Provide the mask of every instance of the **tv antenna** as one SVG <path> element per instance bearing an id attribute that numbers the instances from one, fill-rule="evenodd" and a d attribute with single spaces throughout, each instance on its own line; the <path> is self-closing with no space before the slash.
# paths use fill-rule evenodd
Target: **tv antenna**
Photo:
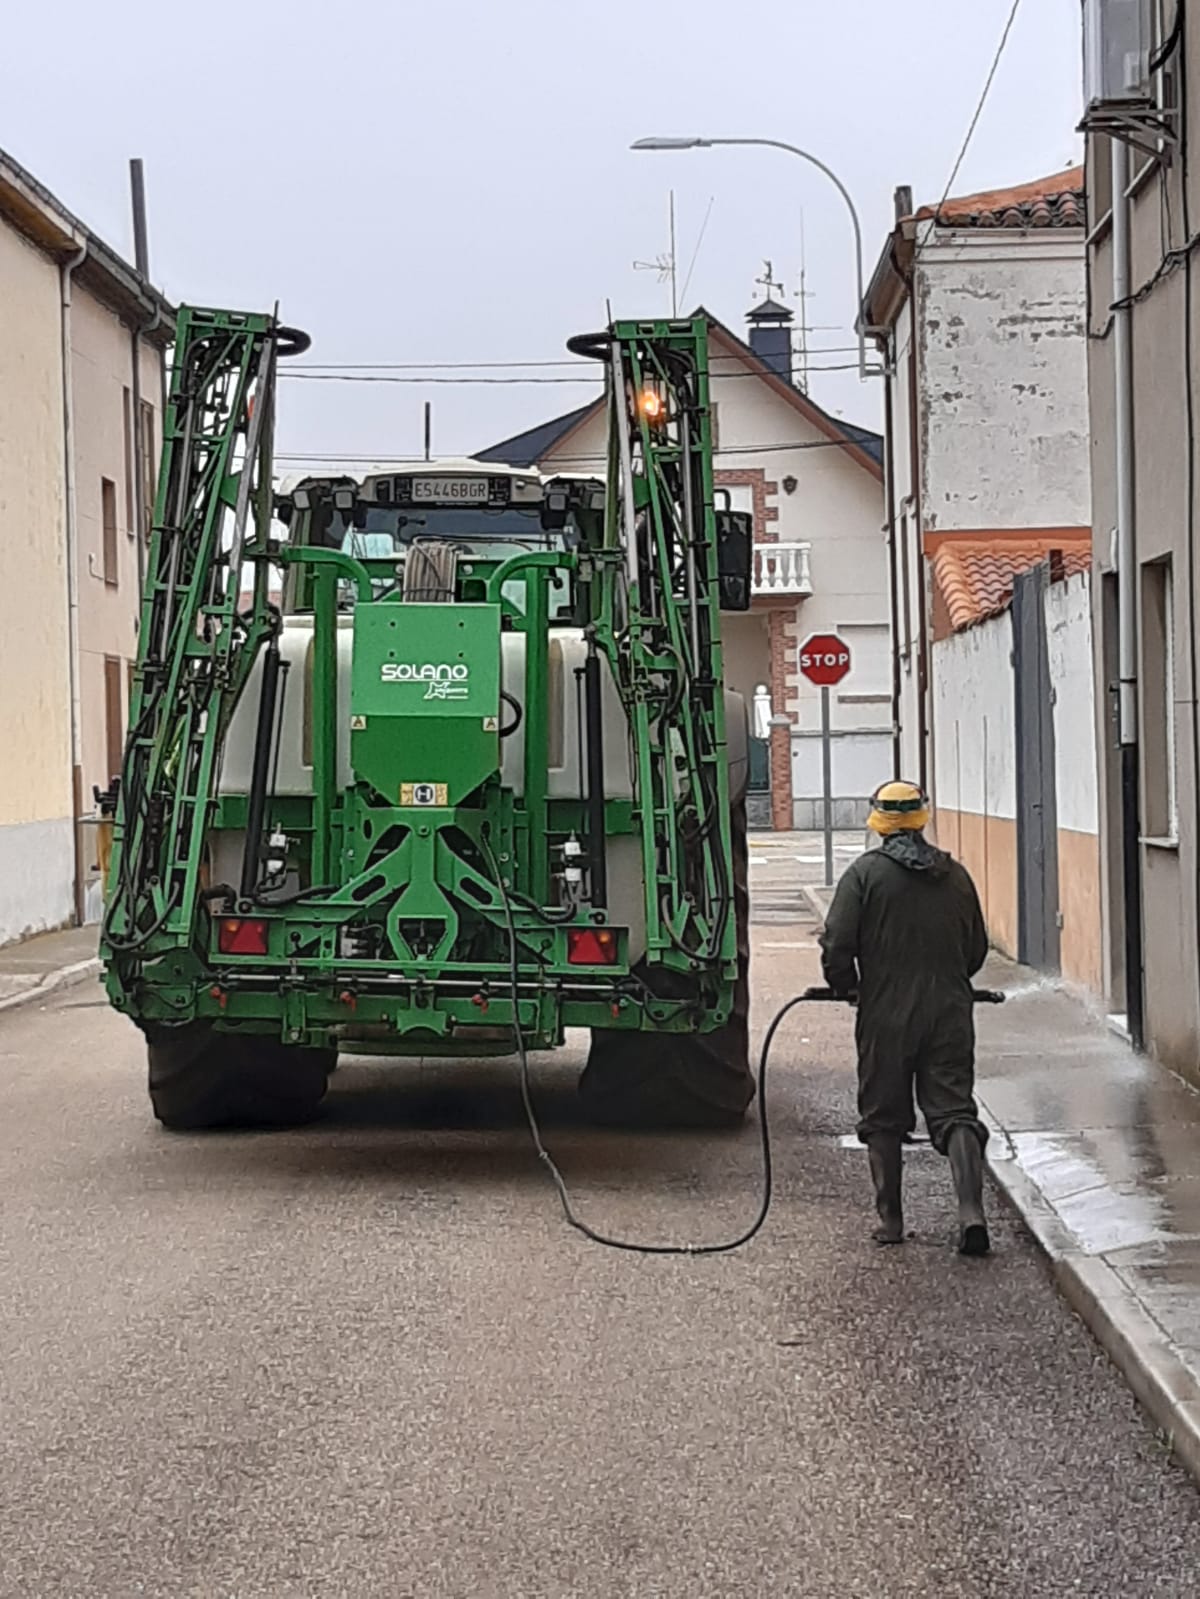
<path id="1" fill-rule="evenodd" d="M 808 301 L 816 296 L 807 287 L 805 224 L 802 209 L 800 215 L 800 269 L 798 295 L 800 314 L 795 386 L 807 396 L 809 388 L 809 336 Z"/>
<path id="2" fill-rule="evenodd" d="M 654 271 L 660 284 L 670 283 L 671 296 L 671 310 L 673 318 L 678 315 L 676 230 L 675 221 L 675 195 L 673 189 L 669 193 L 669 250 L 665 253 L 661 253 L 651 261 L 633 261 L 634 270 L 645 270 Z"/>

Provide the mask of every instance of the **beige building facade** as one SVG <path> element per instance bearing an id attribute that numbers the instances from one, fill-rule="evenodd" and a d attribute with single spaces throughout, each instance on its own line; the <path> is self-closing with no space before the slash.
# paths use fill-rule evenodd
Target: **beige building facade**
<path id="1" fill-rule="evenodd" d="M 147 502 L 160 440 L 165 353 L 172 335 L 173 313 L 167 302 L 14 161 L 0 152 L 0 491 L 0 742 L 4 754 L 0 792 L 0 944 L 100 914 L 94 835 L 80 819 L 92 809 L 92 787 L 106 787 L 119 766 L 137 634 L 140 561 L 151 508 Z"/>

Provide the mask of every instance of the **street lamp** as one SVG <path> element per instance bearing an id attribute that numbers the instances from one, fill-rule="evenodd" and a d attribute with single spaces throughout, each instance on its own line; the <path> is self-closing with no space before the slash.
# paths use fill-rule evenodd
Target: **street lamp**
<path id="1" fill-rule="evenodd" d="M 630 148 L 635 151 L 672 151 L 719 146 L 761 146 L 783 150 L 808 162 L 822 172 L 836 187 L 843 199 L 850 214 L 855 240 L 857 293 L 855 324 L 859 347 L 859 374 L 862 381 L 875 372 L 867 366 L 866 334 L 862 319 L 862 309 L 864 302 L 864 275 L 861 227 L 857 211 L 849 192 L 835 172 L 817 157 L 799 147 L 777 140 L 762 138 L 707 138 L 694 137 L 650 137 L 637 140 Z"/>

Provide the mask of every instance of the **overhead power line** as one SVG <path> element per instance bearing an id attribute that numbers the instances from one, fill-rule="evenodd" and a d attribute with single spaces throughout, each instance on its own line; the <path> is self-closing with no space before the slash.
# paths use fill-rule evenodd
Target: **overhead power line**
<path id="1" fill-rule="evenodd" d="M 433 360 L 421 362 L 317 362 L 289 363 L 279 370 L 290 374 L 357 372 L 458 372 L 523 371 L 537 369 L 565 368 L 575 370 L 597 370 L 598 363 L 590 361 L 566 358 L 554 360 L 471 361 L 459 362 Z M 740 369 L 744 367 L 745 356 L 715 354 L 710 359 L 710 371 L 717 374 L 725 363 Z M 811 353 L 818 355 L 856 354 L 859 348 L 855 345 L 811 347 Z"/>
<path id="2" fill-rule="evenodd" d="M 934 213 L 935 222 L 940 218 L 942 210 L 956 181 L 976 131 L 1010 38 L 1022 0 L 1014 0 L 981 94 L 952 170 Z"/>
<path id="3" fill-rule="evenodd" d="M 370 454 L 324 453 L 275 451 L 275 461 L 323 466 L 349 465 L 383 466 L 397 458 L 394 451 L 387 450 Z M 745 455 L 754 455 L 828 449 L 864 448 L 866 442 L 849 437 L 844 439 L 824 440 L 787 444 L 750 445 L 721 449 L 714 452 L 715 458 Z M 595 454 L 578 455 L 565 452 L 565 459 L 572 465 L 579 463 L 601 463 L 607 461 L 607 455 Z M 428 463 L 428 470 L 436 472 L 439 462 L 435 459 Z M 491 463 L 482 460 L 480 467 L 484 472 Z"/>
<path id="4" fill-rule="evenodd" d="M 375 384 L 472 386 L 494 386 L 584 385 L 599 388 L 606 379 L 603 372 L 577 376 L 542 376 L 444 375 L 403 375 L 395 373 L 290 371 L 281 368 L 277 376 L 295 381 Z M 713 379 L 723 382 L 745 379 L 761 380 L 761 373 L 745 370 L 734 372 L 714 372 L 710 374 Z M 831 372 L 858 370 L 858 362 L 817 365 L 809 363 L 807 370 L 811 372 Z"/>

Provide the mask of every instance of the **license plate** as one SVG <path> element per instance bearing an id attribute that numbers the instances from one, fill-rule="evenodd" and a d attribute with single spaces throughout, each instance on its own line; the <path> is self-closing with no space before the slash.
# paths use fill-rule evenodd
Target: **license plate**
<path id="1" fill-rule="evenodd" d="M 487 504 L 489 492 L 488 480 L 484 478 L 418 477 L 413 479 L 412 488 L 413 502 L 463 504 Z"/>

